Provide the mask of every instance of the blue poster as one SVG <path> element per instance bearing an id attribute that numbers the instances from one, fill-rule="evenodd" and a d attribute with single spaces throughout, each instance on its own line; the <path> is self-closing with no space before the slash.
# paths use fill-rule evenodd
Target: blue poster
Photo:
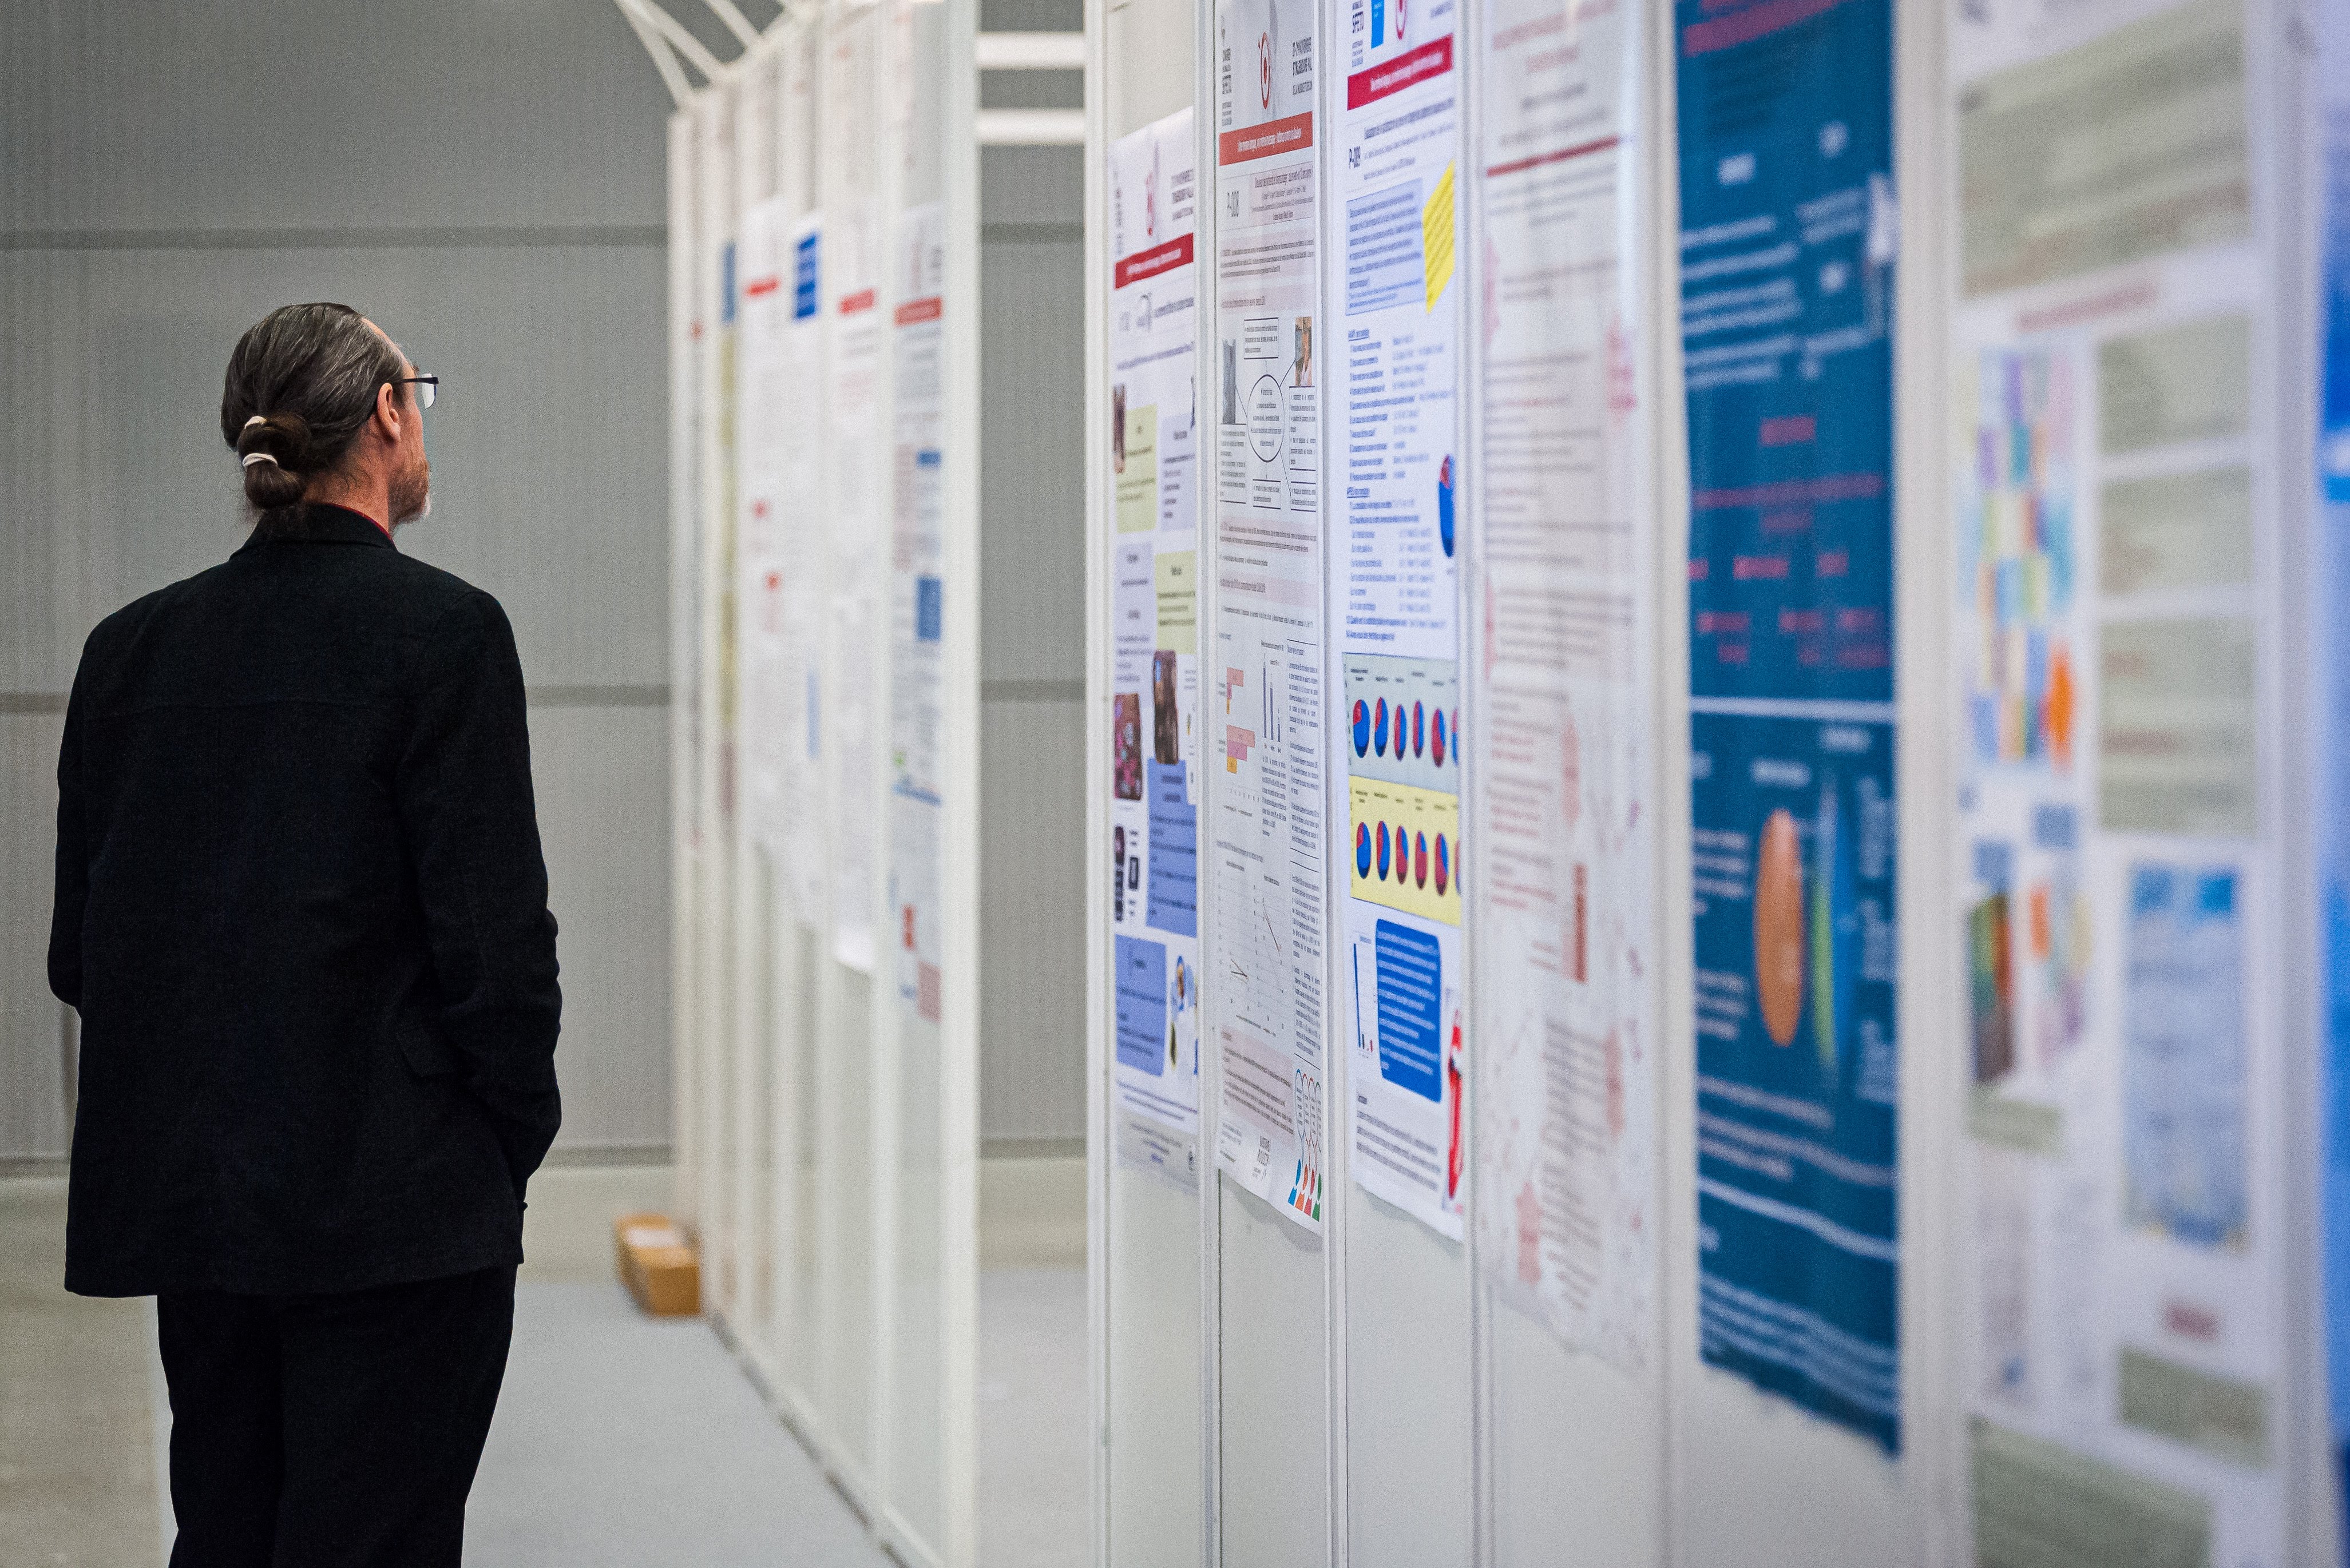
<path id="1" fill-rule="evenodd" d="M 1158 941 L 1118 935 L 1115 940 L 1116 1054 L 1120 1064 L 1155 1075 L 1160 1075 L 1170 1055 L 1166 948 Z"/>
<path id="2" fill-rule="evenodd" d="M 1705 1360 L 1899 1451 L 1894 650 L 1893 332 L 1898 213 L 1893 184 L 1891 0 L 1676 0 L 1682 328 L 1691 499 L 1690 560 L 1700 1350 Z"/>
<path id="3" fill-rule="evenodd" d="M 1893 633 L 1892 335 L 1898 215 L 1892 187 L 1890 0 L 1789 6 L 1768 0 L 1678 0 L 1682 320 L 1691 477 L 1691 692 L 1705 696 L 1891 700 Z"/>
<path id="4" fill-rule="evenodd" d="M 1174 935 L 1197 936 L 1196 888 L 1196 808 L 1190 800 L 1184 763 L 1165 764 L 1152 761 L 1146 763 L 1149 838 L 1146 925 Z"/>
<path id="5" fill-rule="evenodd" d="M 1891 725 L 1699 714 L 1693 721 L 1692 772 L 1700 1347 L 1703 1357 L 1898 1449 L 1897 1106 L 1894 747 Z"/>
<path id="6" fill-rule="evenodd" d="M 2350 16 L 2336 5 L 2325 8 L 2320 78 L 2327 84 L 2322 379 L 2318 478 L 2322 498 L 2317 624 L 2330 628 L 2324 715 L 2321 894 L 2325 961 L 2329 1088 L 2324 1193 L 2326 1352 L 2329 1369 L 2331 1424 L 2338 1481 L 2336 1519 L 2350 1521 Z M 2350 1527 L 2341 1532 L 2345 1564 L 2350 1564 Z"/>

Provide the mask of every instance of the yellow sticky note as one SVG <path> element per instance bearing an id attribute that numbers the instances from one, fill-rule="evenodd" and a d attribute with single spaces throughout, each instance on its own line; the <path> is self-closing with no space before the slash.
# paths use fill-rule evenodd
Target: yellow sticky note
<path id="1" fill-rule="evenodd" d="M 1455 167 L 1450 163 L 1423 207 L 1422 218 L 1427 306 L 1431 312 L 1453 274 L 1455 256 Z"/>

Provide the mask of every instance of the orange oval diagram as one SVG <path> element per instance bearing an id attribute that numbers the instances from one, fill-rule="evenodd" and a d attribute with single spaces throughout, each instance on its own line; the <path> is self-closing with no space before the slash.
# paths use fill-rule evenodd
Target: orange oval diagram
<path id="1" fill-rule="evenodd" d="M 1795 822 L 1784 808 L 1773 811 L 1764 824 L 1753 881 L 1754 970 L 1760 1011 L 1766 1032 L 1775 1045 L 1789 1046 L 1797 1032 L 1804 990 L 1804 933 L 1802 860 Z"/>

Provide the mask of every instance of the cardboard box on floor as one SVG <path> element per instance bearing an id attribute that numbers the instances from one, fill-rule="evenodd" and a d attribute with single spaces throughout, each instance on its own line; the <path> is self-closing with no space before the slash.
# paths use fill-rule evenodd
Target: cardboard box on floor
<path id="1" fill-rule="evenodd" d="M 697 1315 L 700 1310 L 698 1258 L 695 1250 L 680 1228 L 663 1214 L 641 1213 L 619 1217 L 614 1223 L 619 1275 L 642 1310 L 652 1315 Z"/>

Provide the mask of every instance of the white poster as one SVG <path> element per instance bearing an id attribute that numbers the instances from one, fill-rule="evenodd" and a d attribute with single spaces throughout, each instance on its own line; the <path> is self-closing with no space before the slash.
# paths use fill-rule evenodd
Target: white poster
<path id="1" fill-rule="evenodd" d="M 893 296 L 894 457 L 891 641 L 891 888 L 895 912 L 896 981 L 901 1004 L 925 1023 L 940 1022 L 943 930 L 941 886 L 943 712 L 943 320 L 944 244 L 942 206 L 933 202 L 901 213 Z"/>
<path id="2" fill-rule="evenodd" d="M 1198 485 L 1196 176 L 1192 111 L 1187 109 L 1116 141 L 1107 160 L 1113 274 L 1109 327 L 1112 496 L 1107 539 L 1113 608 L 1110 662 L 1112 770 L 1107 853 L 1114 971 L 1117 1146 L 1121 1158 L 1187 1185 L 1197 1182 L 1201 999 L 1196 868 L 1201 794 Z"/>
<path id="3" fill-rule="evenodd" d="M 2079 1517 L 2106 1521 L 2084 1564 L 2183 1561 L 2279 1568 L 2287 1561 L 2285 1269 L 2276 815 L 2261 767 L 2275 620 L 2255 607 L 2276 600 L 2261 370 L 2270 313 L 2253 216 L 2266 170 L 2251 147 L 2244 8 L 2232 0 L 2064 5 L 2014 1 L 1951 20 L 1959 223 L 1950 348 L 1960 905 L 1949 928 L 1963 956 L 1969 1085 L 1960 1225 L 1973 1533 L 2016 1557 L 2080 1550 Z"/>
<path id="4" fill-rule="evenodd" d="M 1465 1189 L 1461 1131 L 1468 989 L 1462 940 L 1458 576 L 1455 500 L 1460 476 L 1459 332 L 1466 273 L 1459 267 L 1461 92 L 1455 0 L 1408 6 L 1389 0 L 1350 0 L 1326 285 L 1345 359 L 1333 416 L 1346 458 L 1338 496 L 1345 563 L 1331 587 L 1343 686 L 1345 770 L 1334 770 L 1331 806 L 1349 862 L 1338 968 L 1350 1169 L 1357 1184 L 1453 1239 L 1461 1237 Z"/>
<path id="5" fill-rule="evenodd" d="M 882 240 L 875 138 L 865 133 L 825 136 L 826 307 L 831 317 L 825 365 L 826 499 L 830 548 L 827 711 L 821 715 L 832 798 L 833 948 L 837 961 L 870 974 L 877 960 L 873 917 L 882 814 L 875 808 L 882 720 L 876 712 L 884 550 L 890 535 L 884 424 L 889 366 L 879 295 Z M 837 23 L 827 47 L 824 102 L 827 126 L 872 127 L 877 110 L 876 78 L 883 14 L 868 7 Z"/>
<path id="6" fill-rule="evenodd" d="M 736 450 L 738 470 L 736 573 L 738 701 L 743 828 L 752 841 L 779 850 L 779 826 L 785 819 L 785 773 L 790 735 L 785 650 L 785 576 L 796 567 L 785 550 L 785 510 L 781 485 L 785 452 L 794 444 L 785 419 L 789 311 L 785 220 L 779 199 L 770 197 L 747 208 L 739 218 L 737 259 L 741 297 L 737 321 L 738 429 Z"/>
<path id="7" fill-rule="evenodd" d="M 1654 546 L 1643 483 L 1639 213 L 1637 203 L 1639 30 L 1620 8 L 1566 13 L 1529 0 L 1504 0 L 1488 9 L 1482 57 L 1488 107 L 1480 157 L 1484 234 L 1477 645 L 1482 696 L 1470 764 L 1482 836 L 1472 869 L 1478 973 L 1477 1224 L 1491 1285 L 1568 1342 L 1638 1374 L 1655 1366 L 1656 960 L 1651 898 Z"/>
<path id="8" fill-rule="evenodd" d="M 822 217 L 810 212 L 788 230 L 785 275 L 788 296 L 775 395 L 780 435 L 776 449 L 779 593 L 771 600 L 778 620 L 772 631 L 775 657 L 774 715 L 778 730 L 774 756 L 778 780 L 771 814 L 754 826 L 761 839 L 777 848 L 791 906 L 801 923 L 819 925 L 827 914 L 827 818 L 822 805 L 823 705 L 821 699 L 826 629 L 827 535 L 822 504 L 823 447 L 807 434 L 822 429 L 826 327 Z"/>
<path id="9" fill-rule="evenodd" d="M 1320 446 L 1315 8 L 1264 0 L 1222 0 L 1216 8 L 1217 213 L 1215 566 L 1217 586 L 1210 721 L 1221 768 L 1211 813 L 1212 939 L 1219 967 L 1210 988 L 1221 1076 L 1219 1166 L 1300 1225 L 1319 1231 L 1322 1207 L 1328 762 L 1323 745 L 1327 713 Z"/>

